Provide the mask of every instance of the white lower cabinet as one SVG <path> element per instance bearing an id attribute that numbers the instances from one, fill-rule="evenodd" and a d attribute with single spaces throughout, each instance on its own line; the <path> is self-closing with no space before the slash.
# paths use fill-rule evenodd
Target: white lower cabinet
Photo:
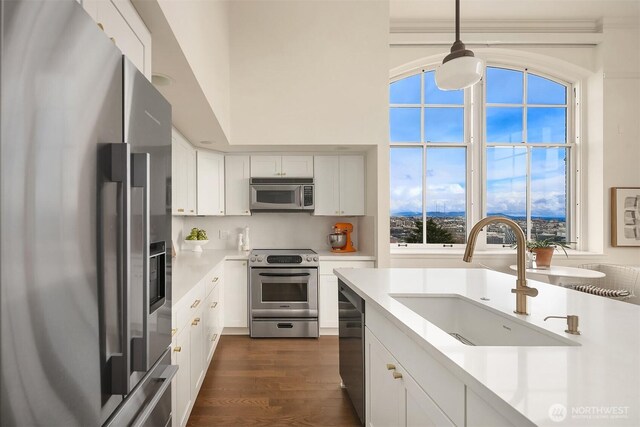
<path id="1" fill-rule="evenodd" d="M 174 333 L 172 344 L 172 363 L 180 367 L 172 383 L 172 427 L 178 427 L 185 426 L 203 382 L 217 345 L 223 325 L 223 280 L 224 264 L 220 263 L 174 305 L 173 326 Z"/>
<path id="2" fill-rule="evenodd" d="M 319 313 L 319 326 L 321 335 L 336 335 L 338 331 L 338 279 L 332 271 L 337 268 L 374 268 L 374 261 L 350 261 L 342 260 L 332 261 L 321 261 L 319 267 L 318 299 Z"/>
<path id="3" fill-rule="evenodd" d="M 225 260 L 224 309 L 224 327 L 229 328 L 248 328 L 248 276 L 247 261 L 243 260 Z"/>
<path id="4" fill-rule="evenodd" d="M 323 274 L 319 276 L 319 324 L 320 328 L 338 328 L 338 278 L 332 274 Z"/>
<path id="5" fill-rule="evenodd" d="M 367 327 L 365 339 L 366 346 L 365 353 L 366 367 L 367 425 L 371 427 L 412 426 L 428 427 L 433 426 L 454 426 L 453 422 L 447 417 L 429 395 L 422 389 L 405 369 L 381 343 Z"/>
<path id="6" fill-rule="evenodd" d="M 173 426 L 181 426 L 185 425 L 192 405 L 189 367 L 190 365 L 190 333 L 189 329 L 184 329 L 174 337 L 175 344 L 173 345 L 172 358 L 172 364 L 180 366 L 173 381 L 175 401 L 173 411 L 174 416 L 172 418 Z"/>

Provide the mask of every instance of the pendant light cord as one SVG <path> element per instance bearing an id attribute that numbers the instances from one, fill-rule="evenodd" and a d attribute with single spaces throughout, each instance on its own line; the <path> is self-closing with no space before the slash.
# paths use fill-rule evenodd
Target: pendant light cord
<path id="1" fill-rule="evenodd" d="M 456 41 L 460 41 L 460 0 L 456 0 L 455 3 L 456 8 L 455 9 L 455 15 L 456 13 L 455 20 L 455 25 Z"/>

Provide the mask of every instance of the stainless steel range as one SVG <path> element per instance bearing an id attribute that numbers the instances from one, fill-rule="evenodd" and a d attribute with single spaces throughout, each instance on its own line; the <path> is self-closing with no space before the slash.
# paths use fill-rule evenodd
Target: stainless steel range
<path id="1" fill-rule="evenodd" d="M 318 337 L 319 332 L 318 317 L 318 267 L 319 259 L 317 253 L 308 249 L 255 249 L 249 255 L 250 281 L 250 337 Z"/>

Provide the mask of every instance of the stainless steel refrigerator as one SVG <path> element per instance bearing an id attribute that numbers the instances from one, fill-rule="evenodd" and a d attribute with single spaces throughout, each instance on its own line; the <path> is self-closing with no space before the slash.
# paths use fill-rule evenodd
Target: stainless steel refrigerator
<path id="1" fill-rule="evenodd" d="M 0 4 L 1 121 L 0 160 L 0 364 L 1 368 L 0 425 L 92 426 L 167 425 L 171 420 L 171 380 L 178 368 L 170 364 L 171 318 L 171 107 L 147 79 L 129 62 L 74 0 L 2 0 Z"/>

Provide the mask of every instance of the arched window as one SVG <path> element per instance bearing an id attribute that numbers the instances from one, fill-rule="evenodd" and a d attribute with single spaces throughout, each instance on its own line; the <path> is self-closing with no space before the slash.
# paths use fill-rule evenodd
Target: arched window
<path id="1" fill-rule="evenodd" d="M 483 82 L 466 91 L 443 92 L 435 86 L 433 70 L 427 70 L 392 81 L 390 85 L 390 128 L 391 244 L 395 246 L 434 245 L 449 247 L 465 243 L 467 229 L 484 215 L 501 215 L 510 217 L 520 224 L 529 239 L 546 239 L 571 242 L 572 198 L 572 183 L 574 146 L 571 102 L 572 88 L 570 84 L 526 69 L 491 65 L 487 67 Z M 512 233 L 497 224 L 486 229 L 486 240 L 489 245 L 510 245 L 514 240 Z"/>

